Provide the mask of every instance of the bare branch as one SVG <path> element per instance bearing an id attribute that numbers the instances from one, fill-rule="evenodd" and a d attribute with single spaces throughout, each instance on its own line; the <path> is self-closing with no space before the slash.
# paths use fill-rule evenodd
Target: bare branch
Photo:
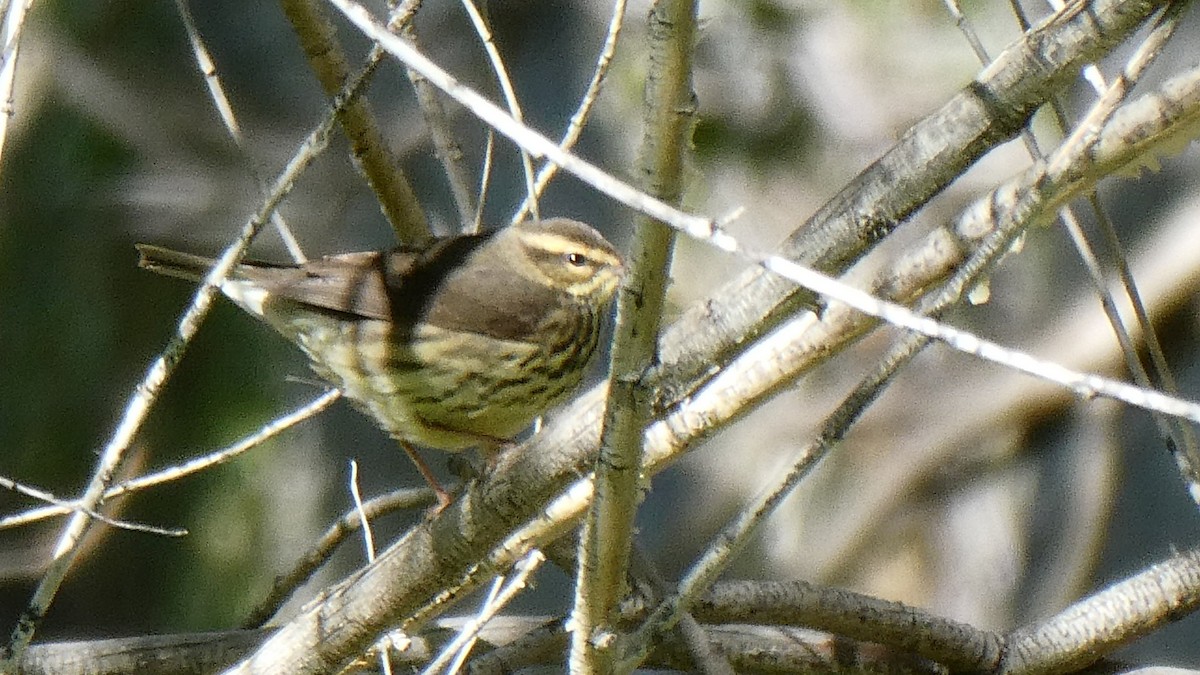
<path id="1" fill-rule="evenodd" d="M 375 192 L 384 211 L 401 241 L 412 244 L 428 241 L 431 235 L 420 202 L 401 168 L 386 144 L 366 100 L 357 97 L 339 111 L 339 122 L 351 143 L 352 153 L 367 182 Z M 300 40 L 315 73 L 329 97 L 336 95 L 353 80 L 369 78 L 374 69 L 369 65 L 357 78 L 351 78 L 347 57 L 337 42 L 335 29 L 316 0 L 283 0 L 281 4 Z"/>
<path id="2" fill-rule="evenodd" d="M 571 670 L 580 673 L 611 673 L 614 644 L 610 624 L 624 589 L 637 505 L 640 500 L 642 433 L 651 415 L 652 392 L 642 383 L 642 375 L 655 361 L 674 244 L 674 231 L 662 223 L 646 217 L 639 217 L 626 281 L 620 290 L 608 378 L 610 384 L 596 473 L 595 499 L 583 525 L 572 619 Z M 695 120 L 692 84 L 692 58 L 696 36 L 697 4 L 691 0 L 663 0 L 656 2 L 649 15 L 651 47 L 644 99 L 646 107 L 639 172 L 644 191 L 671 204 L 678 204 L 682 194 L 684 156 Z"/>

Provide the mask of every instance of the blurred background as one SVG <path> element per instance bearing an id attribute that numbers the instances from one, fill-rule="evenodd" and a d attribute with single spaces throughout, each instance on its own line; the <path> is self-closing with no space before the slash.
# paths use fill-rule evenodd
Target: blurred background
<path id="1" fill-rule="evenodd" d="M 327 104 L 282 13 L 273 4 L 209 0 L 192 8 L 249 141 L 244 154 L 233 147 L 212 108 L 173 3 L 55 1 L 36 4 L 21 46 L 13 117 L 0 164 L 0 475 L 67 497 L 81 490 L 137 381 L 168 338 L 194 288 L 137 270 L 134 242 L 152 242 L 205 253 L 220 251 L 258 206 L 253 170 L 272 178 L 323 114 Z M 1080 596 L 1196 543 L 1200 518 L 1146 412 L 1085 400 L 935 346 L 905 372 L 842 445 L 787 502 L 732 574 L 755 578 L 803 579 L 854 588 L 999 631 L 1049 615 Z M 695 86 L 700 110 L 684 207 L 712 215 L 747 209 L 730 230 L 755 247 L 775 245 L 898 137 L 969 81 L 981 68 L 941 2 L 880 3 L 755 1 L 702 3 Z M 406 457 L 365 418 L 342 404 L 227 466 L 120 502 L 119 518 L 190 531 L 178 539 L 99 527 L 52 609 L 39 640 L 219 629 L 233 626 L 330 521 L 349 507 L 348 461 L 359 461 L 365 495 L 421 483 Z M 840 355 L 655 479 L 641 515 L 641 539 L 668 577 L 676 577 L 732 515 L 778 472 L 896 334 L 883 331 Z M 320 393 L 298 351 L 231 306 L 221 302 L 208 320 L 136 441 L 131 476 L 226 445 Z M 1199 158 L 1194 146 L 1153 172 L 1105 182 L 1099 194 L 1133 261 L 1185 397 L 1199 399 L 1195 255 Z M 1031 232 L 991 279 L 991 302 L 954 311 L 950 322 L 1077 367 L 1124 377 L 1114 340 L 1066 236 L 1053 226 Z M 487 11 L 530 125 L 558 137 L 585 87 L 608 21 L 607 3 L 512 0 Z M 280 209 L 309 255 L 391 246 L 392 232 L 337 136 Z M 646 2 L 632 3 L 613 70 L 578 152 L 618 176 L 631 177 L 639 141 Z M 439 231 L 457 229 L 455 211 L 403 70 L 389 62 L 375 77 L 369 95 L 384 131 Z M 907 224 L 862 267 L 877 266 L 1029 163 L 1024 151 L 1012 143 L 991 154 Z M 457 3 L 425 3 L 416 28 L 427 54 L 462 80 L 494 97 L 496 89 L 481 50 Z M 0 532 L 0 619 L 10 626 L 38 581 L 61 521 Z M 541 211 L 593 222 L 623 247 L 628 241 L 630 214 L 566 176 L 551 184 Z M 744 262 L 681 240 L 670 295 L 675 309 L 699 299 L 744 268 Z M 1199 624 L 1193 617 L 1133 645 L 1122 655 L 1137 662 L 1200 667 Z M 505 223 L 520 200 L 523 183 L 514 151 L 499 141 L 484 222 Z M 1006 3 L 970 2 L 964 9 L 993 55 L 1020 34 Z M 1195 64 L 1200 27 L 1192 15 L 1150 73 L 1150 85 Z M 548 568 L 520 610 L 562 613 L 570 601 L 568 576 Z M 455 126 L 468 156 L 480 166 L 487 134 L 457 108 Z M 313 585 L 318 589 L 362 563 L 361 547 L 349 544 Z M 255 258 L 287 259 L 277 236 L 268 228 L 251 249 Z M 1079 114 L 1095 97 L 1081 84 L 1068 95 L 1067 110 Z M 390 518 L 378 534 L 386 542 L 419 514 Z M 0 513 L 16 513 L 32 503 L 0 492 Z M 368 46 L 342 24 L 347 47 L 362 55 Z M 1034 130 L 1052 144 L 1056 132 L 1040 115 Z"/>

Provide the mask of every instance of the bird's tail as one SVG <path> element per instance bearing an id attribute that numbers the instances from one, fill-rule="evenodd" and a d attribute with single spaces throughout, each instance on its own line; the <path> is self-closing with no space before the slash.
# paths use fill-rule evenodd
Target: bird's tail
<path id="1" fill-rule="evenodd" d="M 215 260 L 153 245 L 143 244 L 137 244 L 136 247 L 140 255 L 139 267 L 161 274 L 191 281 L 200 281 L 214 264 Z"/>

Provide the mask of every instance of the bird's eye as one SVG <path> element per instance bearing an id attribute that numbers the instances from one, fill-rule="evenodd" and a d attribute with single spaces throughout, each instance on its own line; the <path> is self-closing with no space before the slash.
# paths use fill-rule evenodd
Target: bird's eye
<path id="1" fill-rule="evenodd" d="M 577 252 L 571 252 L 564 254 L 565 261 L 571 265 L 577 267 L 582 267 L 588 264 L 588 258 L 584 255 Z"/>

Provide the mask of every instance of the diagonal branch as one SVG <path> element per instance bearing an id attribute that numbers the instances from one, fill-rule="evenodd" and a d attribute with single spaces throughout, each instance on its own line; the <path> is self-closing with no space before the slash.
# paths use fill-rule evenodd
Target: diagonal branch
<path id="1" fill-rule="evenodd" d="M 349 141 L 356 164 L 377 196 L 384 212 L 402 242 L 412 244 L 427 241 L 431 235 L 419 200 L 401 168 L 387 146 L 366 100 L 358 96 L 339 112 L 338 119 Z M 282 0 L 281 4 L 297 35 L 312 67 L 327 95 L 334 96 L 351 80 L 347 57 L 337 41 L 335 28 L 316 0 Z"/>
<path id="2" fill-rule="evenodd" d="M 1015 136 L 1053 94 L 1075 78 L 1080 66 L 1095 60 L 1121 42 L 1165 2 L 1106 0 L 1074 1 L 1009 46 L 987 68 L 942 107 L 910 128 L 888 152 L 856 177 L 803 224 L 784 243 L 779 254 L 829 275 L 840 273 L 995 146 Z M 696 303 L 664 333 L 661 355 L 659 396 L 662 402 L 680 399 L 706 380 L 700 376 L 775 327 L 798 308 L 813 304 L 814 295 L 757 267 L 722 285 L 705 302 Z"/>

